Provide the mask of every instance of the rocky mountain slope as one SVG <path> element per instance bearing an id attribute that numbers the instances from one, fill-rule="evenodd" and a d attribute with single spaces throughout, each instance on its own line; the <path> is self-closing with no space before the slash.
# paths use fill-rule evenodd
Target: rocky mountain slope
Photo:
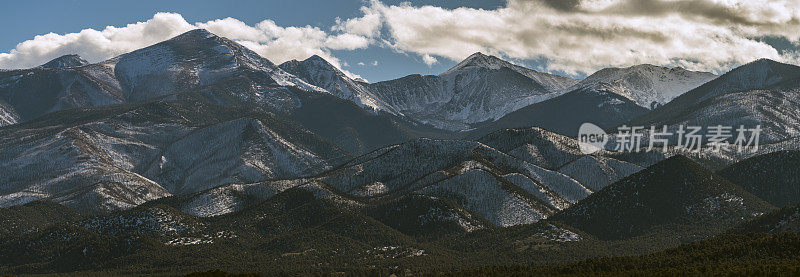
<path id="1" fill-rule="evenodd" d="M 96 212 L 131 208 L 147 201 L 174 194 L 196 192 L 230 182 L 252 182 L 277 178 L 289 178 L 316 174 L 333 166 L 347 156 L 336 146 L 296 125 L 279 119 L 268 113 L 246 112 L 199 102 L 179 102 L 171 101 L 57 112 L 27 123 L 13 125 L 0 130 L 0 141 L 3 151 L 0 155 L 1 189 L 0 206 L 17 205 L 40 199 L 46 199 L 78 209 Z"/>
<path id="2" fill-rule="evenodd" d="M 228 185 L 188 196 L 175 206 L 185 212 L 200 216 L 214 216 L 231 213 L 245 208 L 249 205 L 291 188 L 312 184 L 325 191 L 324 195 L 334 195 L 347 200 L 348 206 L 369 207 L 371 213 L 389 214 L 403 218 L 431 218 L 425 222 L 447 219 L 462 232 L 483 228 L 480 226 L 509 226 L 539 221 L 616 181 L 640 170 L 642 166 L 616 158 L 628 159 L 645 164 L 652 161 L 640 157 L 624 156 L 605 151 L 594 157 L 580 154 L 576 140 L 539 129 L 501 131 L 481 140 L 487 144 L 471 141 L 421 139 L 380 149 L 357 158 L 311 178 Z M 410 225 L 401 225 L 391 216 L 386 216 L 387 224 L 404 230 L 415 229 L 408 226 L 423 226 L 423 222 L 405 223 Z M 424 203 L 424 206 L 400 205 L 409 202 Z M 497 146 L 501 151 L 488 145 Z"/>
<path id="3" fill-rule="evenodd" d="M 436 270 L 509 264 L 549 264 L 598 257 L 647 253 L 727 232 L 797 232 L 797 169 L 799 67 L 761 60 L 743 66 L 677 97 L 713 75 L 646 65 L 602 70 L 582 81 L 540 73 L 478 52 L 444 73 L 433 76 L 414 75 L 374 84 L 353 80 L 318 56 L 277 66 L 240 45 L 202 30 L 194 30 L 166 41 L 92 65 L 71 54 L 32 69 L 0 72 L 0 250 L 0 274 L 87 272 L 178 275 L 211 267 L 239 272 L 254 270 L 286 275 L 348 272 L 357 267 L 356 275 L 430 274 Z M 717 124 L 762 123 L 769 132 L 759 153 L 686 153 L 673 148 L 645 153 L 601 151 L 586 156 L 573 136 L 582 122 L 592 122 L 606 129 L 630 122 L 661 124 Z"/>
<path id="4" fill-rule="evenodd" d="M 626 68 L 608 68 L 600 70 L 566 89 L 566 93 L 557 97 L 529 105 L 507 114 L 493 122 L 484 125 L 472 132 L 474 137 L 502 128 L 517 128 L 529 126 L 536 126 L 575 138 L 581 123 L 592 123 L 604 129 L 610 129 L 646 113 L 651 109 L 664 104 L 676 97 L 716 77 L 717 76 L 709 73 L 688 71 L 680 68 L 668 68 L 649 65 L 639 65 Z"/>
<path id="5" fill-rule="evenodd" d="M 662 155 L 638 154 L 624 154 L 605 151 L 601 151 L 592 155 L 581 154 L 577 140 L 537 127 L 530 128 L 508 129 L 500 130 L 483 137 L 479 141 L 510 155 L 535 165 L 566 174 L 594 191 L 598 190 L 622 178 L 639 171 L 645 167 L 664 159 Z"/>
<path id="6" fill-rule="evenodd" d="M 591 191 L 568 176 L 520 161 L 476 142 L 418 140 L 377 150 L 310 179 L 276 183 L 265 183 L 240 187 L 231 187 L 217 191 L 209 191 L 210 195 L 203 196 L 199 199 L 214 199 L 222 195 L 232 195 L 231 190 L 240 191 L 249 190 L 278 192 L 296 186 L 300 186 L 310 182 L 318 185 L 329 194 L 340 196 L 365 205 L 374 205 L 388 201 L 410 201 L 408 197 L 428 199 L 437 203 L 439 198 L 457 204 L 453 211 L 466 211 L 469 216 L 485 220 L 493 225 L 508 226 L 535 222 L 589 195 Z M 237 197 L 232 201 L 223 201 L 222 208 L 188 205 L 195 210 L 215 210 L 225 213 L 233 211 L 242 206 L 241 201 L 248 198 Z M 470 229 L 469 225 L 481 226 L 480 220 L 464 220 L 464 229 Z M 197 204 L 213 205 L 218 201 L 204 201 Z M 259 197 L 268 197 L 271 193 L 260 193 Z"/>

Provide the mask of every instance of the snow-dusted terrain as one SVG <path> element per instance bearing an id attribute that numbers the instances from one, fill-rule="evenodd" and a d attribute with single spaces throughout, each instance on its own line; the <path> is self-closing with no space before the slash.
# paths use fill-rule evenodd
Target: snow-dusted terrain
<path id="1" fill-rule="evenodd" d="M 0 131 L 0 144 L 3 150 L 0 154 L 0 206 L 18 205 L 40 199 L 48 199 L 80 210 L 101 211 L 132 208 L 147 201 L 175 194 L 196 192 L 232 182 L 255 182 L 267 179 L 290 178 L 316 174 L 329 168 L 344 155 L 334 146 L 296 126 L 287 125 L 265 114 L 239 118 L 234 115 L 220 116 L 222 111 L 196 103 L 165 103 L 155 102 L 132 107 L 123 106 L 79 116 L 80 111 L 64 111 L 42 119 L 35 125 L 14 125 Z"/>
<path id="2" fill-rule="evenodd" d="M 250 183 L 268 179 L 278 179 L 312 175 L 330 168 L 330 164 L 303 146 L 290 141 L 261 121 L 251 118 L 244 118 L 225 122 L 194 131 L 167 146 L 145 172 L 146 176 L 152 176 L 153 180 L 161 184 L 174 193 L 189 193 L 203 190 L 227 183 Z"/>
<path id="3" fill-rule="evenodd" d="M 254 199 L 267 199 L 287 189 L 299 187 L 314 188 L 315 193 L 355 209 L 361 209 L 388 200 L 416 195 L 451 201 L 461 208 L 431 208 L 421 216 L 458 223 L 464 230 L 472 230 L 481 224 L 458 211 L 462 209 L 497 226 L 509 226 L 536 222 L 568 207 L 609 184 L 641 169 L 639 165 L 603 156 L 586 156 L 580 153 L 575 140 L 543 130 L 535 129 L 509 130 L 495 133 L 482 140 L 508 151 L 510 155 L 482 143 L 470 141 L 421 139 L 398 145 L 382 148 L 354 159 L 332 170 L 311 178 L 223 186 L 192 195 L 180 205 L 182 211 L 199 216 L 216 216 L 238 211 L 252 204 Z M 417 211 L 403 204 L 398 213 Z M 605 155 L 614 156 L 612 152 L 600 152 Z M 451 216 L 441 216 L 446 209 Z"/>
<path id="4" fill-rule="evenodd" d="M 604 129 L 615 127 L 649 111 L 645 108 L 638 105 L 628 98 L 607 90 L 598 90 L 590 88 L 580 88 L 553 98 L 527 106 L 506 115 L 496 121 L 485 124 L 470 132 L 478 136 L 503 128 L 521 128 L 533 126 L 539 127 L 571 137 L 577 137 L 580 126 L 584 123 L 592 123 Z"/>
<path id="5" fill-rule="evenodd" d="M 308 90 L 319 89 L 292 75 L 285 72 L 269 61 L 243 46 L 225 38 L 219 37 L 201 29 L 197 29 L 158 44 L 116 57 L 103 63 L 114 67 L 114 73 L 124 92 L 126 101 L 140 101 L 168 94 L 178 93 L 206 86 L 210 86 L 246 74 L 257 74 L 261 79 L 251 78 L 252 85 L 262 85 L 295 86 Z M 293 103 L 289 101 L 278 106 L 282 108 L 290 108 Z"/>
<path id="6" fill-rule="evenodd" d="M 360 106 L 370 110 L 387 112 L 396 115 L 402 115 L 394 107 L 372 94 L 367 87 L 368 84 L 351 79 L 340 70 L 319 56 L 314 55 L 303 61 L 291 60 L 280 65 L 281 69 L 326 90 L 337 97 L 354 102 Z"/>
<path id="7" fill-rule="evenodd" d="M 7 125 L 15 124 L 15 123 L 19 122 L 19 117 L 11 106 L 7 104 L 1 99 L 0 100 L 0 127 Z"/>
<path id="8" fill-rule="evenodd" d="M 486 144 L 527 162 L 560 172 L 569 176 L 581 183 L 591 190 L 596 191 L 618 180 L 636 172 L 661 159 L 647 159 L 642 155 L 634 154 L 624 157 L 617 153 L 601 151 L 592 155 L 585 155 L 581 153 L 577 140 L 539 128 L 533 127 L 532 128 L 510 129 L 502 130 L 489 134 L 479 140 Z"/>
<path id="9" fill-rule="evenodd" d="M 643 169 L 641 166 L 611 158 L 594 156 L 585 156 L 561 167 L 558 171 L 570 176 L 580 182 L 587 185 L 590 189 L 597 191 L 619 180 Z"/>
<path id="10" fill-rule="evenodd" d="M 761 125 L 760 143 L 773 143 L 797 137 L 800 133 L 800 87 L 797 82 L 800 77 L 800 67 L 762 59 L 741 66 L 701 86 L 682 95 L 666 105 L 631 121 L 630 126 L 669 126 L 669 131 L 674 133 L 680 125 L 703 127 L 702 135 L 708 131 L 708 126 L 731 126 L 735 129 L 742 125 L 748 128 L 753 128 L 757 125 Z M 733 142 L 738 134 L 736 130 L 732 130 L 734 136 L 728 141 Z"/>
<path id="11" fill-rule="evenodd" d="M 493 56 L 476 53 L 440 75 L 411 75 L 397 79 L 373 83 L 361 82 L 350 78 L 319 56 L 313 56 L 303 61 L 289 61 L 279 67 L 343 99 L 349 100 L 372 111 L 383 111 L 443 129 L 458 131 L 468 129 L 471 124 L 494 120 L 525 106 L 558 96 L 579 80 L 539 72 L 513 64 Z"/>
<path id="12" fill-rule="evenodd" d="M 610 129 L 625 123 L 671 100 L 675 97 L 712 79 L 717 76 L 709 73 L 688 71 L 680 68 L 668 68 L 649 65 L 639 65 L 626 68 L 606 68 L 595 73 L 564 90 L 567 93 L 523 107 L 504 115 L 495 121 L 484 124 L 471 132 L 475 136 L 480 136 L 501 128 L 520 128 L 535 126 L 573 137 L 577 135 L 581 125 L 588 122 L 605 129 Z"/>
<path id="13" fill-rule="evenodd" d="M 80 223 L 84 228 L 96 231 L 101 234 L 112 235 L 139 235 L 170 236 L 190 234 L 200 231 L 204 226 L 200 221 L 185 215 L 170 207 L 153 207 L 139 208 L 123 213 L 118 213 L 107 216 L 98 216 L 85 220 Z"/>
<path id="14" fill-rule="evenodd" d="M 588 217 L 611 205 L 649 205 L 643 202 L 615 202 L 639 199 L 638 192 L 648 192 L 655 178 L 672 175 L 661 171 L 631 175 L 676 154 L 685 154 L 711 168 L 734 163 L 744 156 L 730 153 L 683 153 L 672 148 L 663 153 L 621 153 L 603 150 L 588 156 L 581 153 L 577 140 L 563 135 L 576 130 L 572 125 L 593 120 L 608 129 L 644 113 L 636 122 L 664 124 L 763 124 L 765 149 L 797 148 L 800 122 L 798 81 L 800 68 L 760 59 L 702 85 L 715 75 L 646 65 L 602 70 L 581 81 L 538 72 L 478 52 L 440 75 L 413 75 L 376 84 L 353 80 L 319 56 L 277 65 L 234 42 L 197 29 L 166 41 L 91 65 L 71 54 L 32 69 L 0 72 L 0 207 L 16 206 L 38 200 L 48 200 L 83 211 L 112 214 L 82 222 L 82 227 L 105 235 L 169 232 L 168 246 L 213 244 L 215 238 L 193 234 L 202 227 L 197 218 L 224 218 L 266 203 L 285 206 L 297 197 L 326 203 L 328 209 L 362 212 L 391 228 L 432 233 L 467 232 L 500 226 L 513 226 L 540 222 L 563 211 Z M 701 214 L 703 218 L 740 215 L 740 207 L 750 202 L 749 196 L 714 181 L 724 189 L 700 194 L 680 207 L 684 214 Z M 552 224 L 537 235 L 550 241 L 581 241 L 581 235 Z M 689 162 L 680 160 L 676 166 L 698 179 L 682 179 L 696 185 L 714 179 Z M 260 219 L 279 220 L 264 211 L 254 214 Z M 558 133 L 547 130 L 552 126 L 562 126 Z M 457 139 L 480 133 L 473 140 Z M 477 126 L 476 133 L 449 131 L 464 131 Z M 618 193 L 626 199 L 610 199 Z"/>
<path id="15" fill-rule="evenodd" d="M 41 66 L 43 68 L 48 68 L 53 69 L 62 68 L 77 67 L 84 66 L 90 63 L 80 57 L 80 56 L 73 54 L 69 55 L 65 55 L 52 60 L 46 63 Z"/>
<path id="16" fill-rule="evenodd" d="M 689 71 L 679 67 L 673 68 L 662 67 L 645 64 L 624 68 L 606 68 L 594 73 L 572 86 L 569 90 L 582 89 L 606 90 L 627 98 L 640 106 L 650 109 L 663 105 L 678 96 L 703 84 L 717 77 L 716 75 L 706 72 Z"/>
<path id="17" fill-rule="evenodd" d="M 439 75 L 411 75 L 398 79 L 368 84 L 367 88 L 376 96 L 394 107 L 408 117 L 445 129 L 456 130 L 468 129 L 470 124 L 494 120 L 525 106 L 558 96 L 563 93 L 565 88 L 577 82 L 576 80 L 538 72 L 509 63 L 493 56 L 488 56 L 481 53 L 475 53 L 449 70 Z"/>
<path id="18" fill-rule="evenodd" d="M 274 90 L 273 86 L 290 86 L 320 93 L 325 92 L 282 70 L 268 60 L 241 45 L 198 28 L 163 42 L 94 64 L 85 64 L 84 60 L 74 55 L 63 56 L 37 68 L 0 72 L 0 98 L 14 108 L 23 121 L 31 119 L 50 112 L 78 107 L 101 106 L 150 100 L 169 95 L 207 88 L 214 90 L 206 96 L 220 102 L 235 99 L 260 103 L 275 109 L 284 110 L 297 106 L 297 96 L 285 90 Z M 255 95 L 236 95 L 242 88 Z M 228 86 L 222 92 L 213 88 L 220 85 Z M 258 93 L 276 95 L 267 99 Z M 241 82 L 236 86 L 231 86 L 230 82 Z M 219 95 L 223 92 L 233 95 Z"/>
<path id="19" fill-rule="evenodd" d="M 203 30 L 194 30 L 154 45 L 92 64 L 75 55 L 62 56 L 34 69 L 0 71 L 0 250 L 0 273 L 68 273 L 63 269 L 118 271 L 135 275 L 140 270 L 170 274 L 203 270 L 212 263 L 226 270 L 235 261 L 250 261 L 270 270 L 301 268 L 307 272 L 365 267 L 363 274 L 417 274 L 404 266 L 431 264 L 447 267 L 474 259 L 488 265 L 516 261 L 537 263 L 562 262 L 608 254 L 631 255 L 706 238 L 726 232 L 797 232 L 800 228 L 796 170 L 800 165 L 800 67 L 759 59 L 718 77 L 708 73 L 646 65 L 603 69 L 581 81 L 542 73 L 478 52 L 440 75 L 416 75 L 375 83 L 353 79 L 318 55 L 277 65 L 241 45 Z M 594 123 L 611 134 L 617 125 L 668 125 L 673 133 L 678 125 L 762 125 L 762 134 L 758 151 L 738 153 L 733 150 L 689 152 L 673 145 L 647 153 L 612 151 L 616 136 L 601 150 L 584 155 L 575 136 L 584 122 Z"/>

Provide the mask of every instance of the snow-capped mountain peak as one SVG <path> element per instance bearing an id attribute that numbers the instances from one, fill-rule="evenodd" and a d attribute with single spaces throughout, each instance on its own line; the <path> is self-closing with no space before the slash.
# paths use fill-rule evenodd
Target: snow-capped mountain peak
<path id="1" fill-rule="evenodd" d="M 674 105 L 692 105 L 711 98 L 730 93 L 738 92 L 757 89 L 765 89 L 769 87 L 785 81 L 800 78 L 800 67 L 771 60 L 762 58 L 737 67 L 713 80 L 679 97 Z"/>
<path id="2" fill-rule="evenodd" d="M 340 98 L 352 101 L 362 107 L 375 111 L 383 111 L 397 115 L 402 114 L 393 107 L 377 97 L 367 88 L 363 84 L 348 77 L 345 73 L 323 58 L 317 55 L 314 55 L 302 61 L 293 60 L 280 64 L 279 68 L 300 78 L 311 84 L 315 85 Z"/>
<path id="3" fill-rule="evenodd" d="M 486 55 L 480 52 L 476 52 L 465 59 L 442 75 L 451 73 L 457 70 L 475 66 L 490 69 L 499 69 L 502 67 L 509 67 L 514 65 L 510 63 L 499 58 L 495 56 L 490 55 Z"/>
<path id="4" fill-rule="evenodd" d="M 346 74 L 337 68 L 332 64 L 320 56 L 315 54 L 306 59 L 302 61 L 293 60 L 291 61 L 296 62 L 299 64 L 314 65 L 326 70 L 331 70 L 335 74 L 341 76 L 346 76 Z"/>
<path id="5" fill-rule="evenodd" d="M 631 120 L 628 124 L 646 126 L 666 124 L 674 131 L 679 125 L 692 126 L 741 126 L 763 126 L 761 143 L 777 142 L 797 136 L 800 132 L 797 127 L 800 120 L 797 103 L 800 97 L 797 92 L 800 75 L 800 67 L 781 63 L 766 59 L 760 59 L 738 67 L 699 87 L 683 94 L 660 108 Z"/>
<path id="6" fill-rule="evenodd" d="M 111 60 L 107 63 L 114 64 L 115 73 L 122 83 L 130 87 L 138 89 L 144 85 L 151 85 L 154 93 L 167 89 L 173 91 L 185 90 L 195 86 L 202 86 L 215 83 L 220 80 L 244 75 L 255 74 L 261 75 L 268 78 L 257 78 L 266 85 L 291 86 L 298 87 L 310 91 L 325 91 L 279 69 L 275 64 L 251 50 L 229 39 L 215 35 L 205 29 L 196 29 L 184 33 L 173 38 L 154 45 L 125 54 Z M 175 81 L 168 84 L 151 84 L 154 76 L 164 76 L 158 79 Z M 169 85 L 176 85 L 184 88 L 170 89 Z"/>
<path id="7" fill-rule="evenodd" d="M 517 65 L 492 55 L 487 55 L 480 52 L 476 52 L 468 57 L 452 68 L 439 75 L 443 77 L 448 75 L 452 75 L 467 71 L 481 68 L 491 70 L 500 70 L 504 68 L 509 69 L 526 77 L 531 79 L 548 90 L 555 93 L 562 93 L 567 92 L 565 89 L 577 83 L 579 80 L 541 72 Z"/>
<path id="8" fill-rule="evenodd" d="M 41 66 L 43 68 L 63 68 L 76 67 L 83 66 L 89 64 L 86 60 L 82 59 L 79 55 L 73 54 L 67 54 L 69 55 L 64 55 L 54 59 L 46 63 Z"/>
<path id="9" fill-rule="evenodd" d="M 293 92 L 278 87 L 296 87 L 314 93 L 327 93 L 322 89 L 311 85 L 291 74 L 285 72 L 267 59 L 231 40 L 217 36 L 205 30 L 197 29 L 184 33 L 165 41 L 94 64 L 87 64 L 76 55 L 63 56 L 42 66 L 30 69 L 3 71 L 0 75 L 0 98 L 7 104 L 3 114 L 17 114 L 21 122 L 55 111 L 80 107 L 102 106 L 151 100 L 159 97 L 189 93 L 199 93 L 222 104 L 237 101 L 259 104 L 270 109 L 287 110 L 298 106 L 299 101 Z"/>
<path id="10" fill-rule="evenodd" d="M 736 91 L 767 87 L 789 79 L 800 77 L 800 67 L 793 65 L 781 63 L 770 59 L 762 58 L 740 66 L 723 75 L 726 84 L 714 91 Z"/>
<path id="11" fill-rule="evenodd" d="M 705 83 L 717 77 L 713 73 L 690 71 L 679 67 L 671 68 L 645 64 L 623 68 L 606 68 L 598 71 L 573 86 L 569 90 L 584 89 L 607 90 L 627 98 L 633 101 L 640 106 L 651 109 L 666 103 L 680 95 Z"/>
<path id="12" fill-rule="evenodd" d="M 329 62 L 320 56 L 316 54 L 313 55 L 306 59 L 307 60 L 316 62 L 320 62 L 328 64 L 332 66 Z"/>
<path id="13" fill-rule="evenodd" d="M 364 84 L 373 94 L 410 118 L 442 129 L 455 130 L 468 130 L 472 124 L 495 120 L 525 106 L 553 98 L 562 94 L 566 88 L 574 84 L 577 80 L 541 72 L 518 66 L 494 56 L 489 56 L 479 52 L 472 55 L 452 68 L 439 75 L 410 75 L 397 79 L 368 84 Z"/>

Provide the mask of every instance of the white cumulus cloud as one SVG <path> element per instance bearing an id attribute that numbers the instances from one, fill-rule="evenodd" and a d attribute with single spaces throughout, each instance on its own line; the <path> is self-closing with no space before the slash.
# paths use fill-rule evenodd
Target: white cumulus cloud
<path id="1" fill-rule="evenodd" d="M 226 37 L 235 41 L 276 63 L 280 63 L 294 59 L 301 60 L 314 55 L 319 55 L 353 78 L 360 78 L 360 76 L 343 69 L 345 63 L 331 54 L 330 50 L 351 50 L 367 48 L 370 40 L 362 36 L 346 33 L 334 35 L 328 33 L 317 27 L 307 26 L 298 27 L 294 26 L 286 27 L 279 26 L 273 20 L 264 20 L 254 26 L 250 26 L 234 18 L 226 18 L 202 23 L 195 23 L 196 27 L 205 29 L 215 34 Z"/>
<path id="2" fill-rule="evenodd" d="M 414 6 L 408 3 L 388 5 L 376 0 L 371 0 L 360 8 L 361 16 L 343 19 L 339 17 L 328 30 L 310 26 L 280 26 L 268 19 L 251 26 L 233 17 L 205 22 L 189 23 L 178 13 L 157 13 L 152 19 L 119 27 L 109 26 L 102 30 L 86 29 L 76 33 L 41 35 L 20 43 L 7 53 L 0 53 L 0 68 L 24 68 L 33 67 L 64 54 L 78 54 L 91 62 L 99 61 L 162 41 L 194 28 L 204 28 L 218 35 L 233 39 L 276 63 L 318 55 L 340 68 L 345 64 L 331 53 L 335 50 L 357 50 L 375 46 L 388 47 L 398 52 L 418 55 L 427 66 L 438 63 L 441 58 L 459 61 L 478 51 L 515 60 L 535 60 L 544 64 L 540 68 L 550 72 L 583 75 L 608 66 L 627 66 L 644 63 L 669 66 L 681 66 L 689 69 L 723 72 L 734 66 L 760 58 L 796 63 L 800 60 L 800 0 L 509 0 L 505 6 L 490 10 L 463 7 L 451 9 L 428 5 Z M 766 38 L 788 41 L 794 48 L 780 49 L 761 41 Z M 349 76 L 358 77 L 346 71 Z"/>
<path id="3" fill-rule="evenodd" d="M 332 30 L 345 32 L 358 35 L 369 36 L 375 36 L 380 34 L 380 29 L 383 25 L 380 11 L 377 9 L 379 2 L 376 2 L 372 4 L 374 5 L 361 7 L 361 11 L 364 15 L 361 17 L 344 20 L 340 18 L 336 18 L 336 23 L 332 28 Z"/>
<path id="4" fill-rule="evenodd" d="M 346 33 L 331 34 L 317 27 L 305 26 L 298 27 L 292 26 L 286 27 L 280 26 L 271 20 L 265 20 L 251 26 L 235 18 L 227 18 L 190 24 L 178 13 L 156 13 L 152 19 L 119 27 L 109 26 L 102 30 L 86 29 L 77 33 L 59 34 L 51 33 L 20 43 L 8 53 L 0 53 L 0 68 L 11 69 L 35 67 L 64 54 L 77 54 L 91 62 L 97 62 L 163 41 L 192 29 L 203 28 L 217 35 L 229 38 L 249 48 L 259 54 L 278 64 L 293 59 L 301 60 L 317 54 L 341 69 L 345 63 L 331 54 L 331 50 L 352 50 L 366 48 L 370 43 L 370 38 L 356 34 Z M 344 70 L 347 75 L 356 78 L 360 76 Z"/>
<path id="5" fill-rule="evenodd" d="M 426 54 L 425 53 L 422 57 L 423 62 L 427 65 L 430 66 L 431 66 L 439 61 L 434 57 L 430 55 Z"/>
<path id="6" fill-rule="evenodd" d="M 132 24 L 122 27 L 109 26 L 102 30 L 86 29 L 79 32 L 61 35 L 53 33 L 37 36 L 30 40 L 19 43 L 14 49 L 7 53 L 0 53 L 0 68 L 11 69 L 35 67 L 47 61 L 66 54 L 77 54 L 90 61 L 97 62 L 165 40 L 195 28 L 192 24 L 187 23 L 180 14 L 169 13 L 157 13 L 152 19 L 142 22 Z"/>
<path id="7" fill-rule="evenodd" d="M 420 55 L 426 64 L 436 63 L 434 55 L 458 61 L 477 51 L 523 60 L 529 59 L 544 60 L 546 70 L 578 75 L 587 74 L 606 66 L 627 66 L 646 63 L 720 72 L 727 70 L 732 66 L 748 62 L 758 58 L 767 58 L 787 62 L 797 62 L 797 50 L 780 51 L 758 39 L 765 37 L 780 37 L 800 46 L 800 1 L 792 0 L 509 0 L 506 6 L 493 10 L 466 8 L 447 9 L 434 6 L 413 6 L 408 3 L 389 5 L 373 0 L 361 11 L 370 11 L 361 18 L 344 20 L 342 30 L 352 24 L 367 22 L 367 18 L 380 18 L 382 25 L 371 29 L 389 31 L 378 35 L 381 41 L 398 51 Z"/>

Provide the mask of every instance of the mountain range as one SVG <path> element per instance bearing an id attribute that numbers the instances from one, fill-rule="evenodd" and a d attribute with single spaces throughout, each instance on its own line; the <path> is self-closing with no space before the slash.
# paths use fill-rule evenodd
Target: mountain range
<path id="1" fill-rule="evenodd" d="M 439 75 L 414 75 L 373 83 L 354 79 L 318 55 L 277 65 L 234 41 L 198 28 L 160 43 L 92 64 L 75 55 L 62 56 L 36 68 L 0 71 L 0 249 L 13 249 L 0 254 L 0 273 L 52 273 L 109 271 L 122 274 L 183 273 L 216 267 L 241 272 L 248 268 L 274 273 L 352 272 L 366 274 L 429 273 L 469 263 L 476 267 L 503 264 L 549 264 L 612 256 L 647 254 L 699 240 L 713 241 L 749 231 L 766 233 L 793 232 L 799 197 L 797 184 L 800 114 L 800 67 L 764 59 L 745 64 L 722 75 L 649 65 L 603 69 L 580 80 L 536 71 L 478 52 Z M 683 151 L 673 145 L 646 153 L 605 150 L 584 154 L 576 134 L 586 121 L 610 132 L 621 125 L 666 126 L 674 131 L 679 125 L 762 125 L 761 145 L 757 151 Z"/>
<path id="2" fill-rule="evenodd" d="M 719 77 L 679 96 L 672 101 L 650 112 L 639 116 L 630 121 L 628 125 L 659 126 L 667 125 L 673 133 L 678 125 L 691 126 L 713 126 L 717 125 L 752 128 L 758 125 L 763 129 L 761 143 L 773 143 L 793 138 L 799 134 L 798 125 L 800 118 L 798 111 L 798 81 L 800 77 L 800 67 L 764 59 L 760 59 L 736 68 Z"/>

